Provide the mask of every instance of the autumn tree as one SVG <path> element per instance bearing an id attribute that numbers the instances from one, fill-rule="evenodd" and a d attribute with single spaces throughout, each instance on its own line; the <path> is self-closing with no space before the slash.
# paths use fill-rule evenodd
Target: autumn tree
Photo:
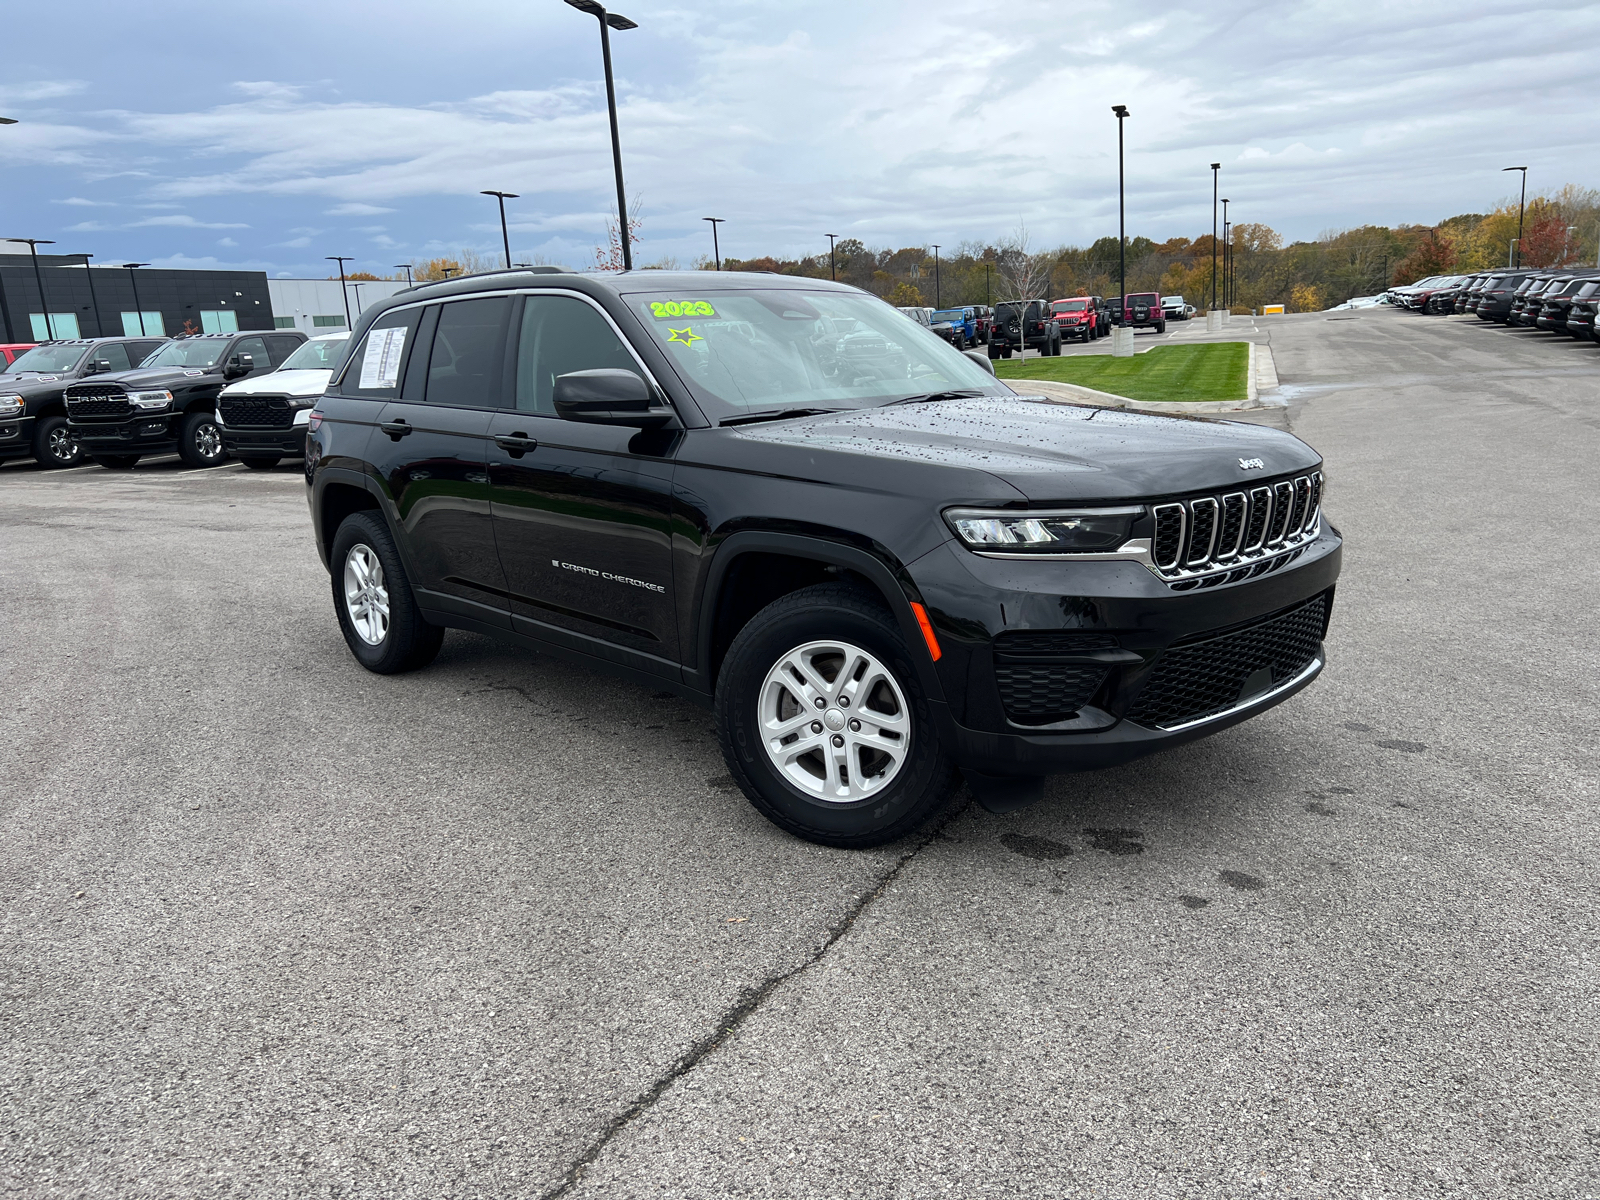
<path id="1" fill-rule="evenodd" d="M 1394 269 L 1392 283 L 1397 286 L 1412 283 L 1420 279 L 1446 272 L 1455 265 L 1456 257 L 1454 243 L 1431 230 L 1400 262 Z"/>

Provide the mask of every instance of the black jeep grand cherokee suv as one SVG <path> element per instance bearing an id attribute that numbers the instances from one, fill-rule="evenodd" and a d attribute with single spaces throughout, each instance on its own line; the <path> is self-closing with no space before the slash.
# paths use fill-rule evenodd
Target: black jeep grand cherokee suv
<path id="1" fill-rule="evenodd" d="M 284 361 L 307 337 L 301 332 L 200 334 L 170 341 L 135 370 L 105 375 L 67 387 L 66 404 L 70 431 L 94 461 L 107 468 L 129 468 L 144 456 L 176 452 L 187 466 L 204 467 L 220 464 L 227 455 L 215 415 L 217 397 L 226 383 L 269 371 Z"/>
<path id="2" fill-rule="evenodd" d="M 638 272 L 590 276 L 535 268 L 419 285 L 369 309 L 311 418 L 306 471 L 312 520 L 346 643 L 364 667 L 383 674 L 423 666 L 438 652 L 445 626 L 469 629 L 622 673 L 712 704 L 731 774 L 760 812 L 796 835 L 838 847 L 875 845 L 912 831 L 945 803 L 963 773 L 981 802 L 999 812 L 1037 797 L 1044 774 L 1113 764 L 1220 730 L 1287 698 L 1320 673 L 1342 539 L 1322 517 L 1320 457 L 1293 436 L 1261 427 L 1071 406 L 1013 393 L 985 368 L 879 300 L 842 284 L 750 274 Z"/>

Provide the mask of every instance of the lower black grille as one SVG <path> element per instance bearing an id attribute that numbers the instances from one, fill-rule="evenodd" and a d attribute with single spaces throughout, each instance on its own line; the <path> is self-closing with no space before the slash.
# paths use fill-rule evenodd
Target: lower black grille
<path id="1" fill-rule="evenodd" d="M 1129 712 L 1128 719 L 1143 725 L 1166 727 L 1200 719 L 1234 708 L 1244 692 L 1254 693 L 1287 681 L 1305 669 L 1316 656 L 1327 618 L 1327 596 L 1320 596 L 1300 606 L 1233 632 L 1173 646 L 1162 655 Z"/>
<path id="2" fill-rule="evenodd" d="M 1096 665 L 1071 665 L 1063 663 L 1016 663 L 1002 662 L 996 664 L 996 675 L 1004 708 L 1009 719 L 1021 725 L 1041 725 L 1069 719 L 1088 703 L 1105 678 L 1108 668 Z"/>
<path id="3" fill-rule="evenodd" d="M 284 397 L 222 397 L 217 404 L 224 424 L 229 427 L 252 428 L 288 428 L 292 426 L 295 411 Z"/>
<path id="4" fill-rule="evenodd" d="M 1016 630 L 1002 633 L 995 638 L 994 647 L 997 653 L 1009 655 L 1059 655 L 1086 651 L 1118 648 L 1119 642 L 1115 635 L 1075 630 Z"/>

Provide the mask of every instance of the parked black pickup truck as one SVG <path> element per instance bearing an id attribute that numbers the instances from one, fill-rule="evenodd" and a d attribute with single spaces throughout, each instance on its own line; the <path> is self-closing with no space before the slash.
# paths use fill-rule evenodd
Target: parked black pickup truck
<path id="1" fill-rule="evenodd" d="M 0 460 L 31 457 L 44 467 L 74 466 L 81 458 L 82 448 L 70 431 L 64 409 L 64 394 L 70 383 L 115 372 L 127 372 L 166 342 L 165 338 L 99 338 L 49 341 L 24 352 L 0 376 Z"/>
<path id="2" fill-rule="evenodd" d="M 1211 734 L 1286 700 L 1321 672 L 1342 541 L 1322 512 L 1322 459 L 1287 431 L 1060 403 L 1012 391 L 979 355 L 958 352 L 873 295 L 825 280 L 751 273 L 638 271 L 584 276 L 545 268 L 484 274 L 418 286 L 369 306 L 309 423 L 306 477 L 311 522 L 339 627 L 355 661 L 380 675 L 422 668 L 439 652 L 447 625 L 615 672 L 711 706 L 729 773 L 760 812 L 795 835 L 842 848 L 902 838 L 944 809 L 961 773 L 983 805 L 1002 812 L 1038 798 L 1046 774 L 1106 767 Z M 1328 718 L 1322 708 L 1257 733 L 1290 754 Z"/>
<path id="3" fill-rule="evenodd" d="M 189 467 L 217 466 L 227 455 L 215 415 L 217 397 L 227 383 L 272 370 L 307 339 L 302 332 L 200 334 L 171 341 L 135 370 L 96 376 L 92 381 L 73 383 L 65 391 L 69 429 L 94 461 L 108 468 L 131 468 L 142 456 L 176 452 Z"/>

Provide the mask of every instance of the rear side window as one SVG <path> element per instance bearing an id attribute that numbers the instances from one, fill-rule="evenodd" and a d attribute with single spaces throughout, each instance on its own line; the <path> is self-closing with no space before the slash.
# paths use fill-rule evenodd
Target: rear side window
<path id="1" fill-rule="evenodd" d="M 127 343 L 127 351 L 130 362 L 137 366 L 164 344 L 158 341 L 140 341 Z"/>
<path id="2" fill-rule="evenodd" d="M 415 352 L 415 335 L 420 307 L 383 313 L 363 336 L 342 374 L 339 390 L 342 395 L 372 399 L 391 399 L 397 397 L 406 362 Z"/>
<path id="3" fill-rule="evenodd" d="M 553 387 L 556 377 L 575 371 L 598 369 L 624 369 L 640 374 L 638 364 L 601 314 L 583 300 L 564 296 L 528 296 L 525 300 L 517 347 L 514 407 L 518 410 L 554 416 Z"/>
<path id="4" fill-rule="evenodd" d="M 442 306 L 429 360 L 426 403 L 460 407 L 497 407 L 500 403 L 506 330 L 511 308 L 511 297 L 492 297 L 450 302 Z"/>

